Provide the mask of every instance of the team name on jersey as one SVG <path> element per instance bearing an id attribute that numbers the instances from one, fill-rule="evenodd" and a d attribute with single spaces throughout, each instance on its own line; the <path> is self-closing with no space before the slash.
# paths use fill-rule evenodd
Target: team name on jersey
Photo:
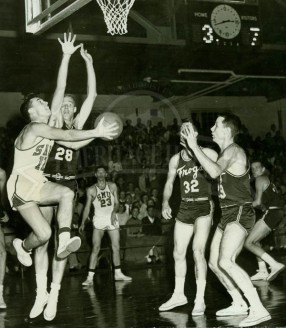
<path id="1" fill-rule="evenodd" d="M 180 178 L 186 176 L 193 174 L 193 179 L 197 179 L 198 172 L 203 170 L 202 166 L 198 167 L 199 166 L 196 166 L 186 169 L 185 168 L 186 165 L 183 166 L 177 169 L 177 174 L 178 174 Z"/>
<path id="2" fill-rule="evenodd" d="M 33 154 L 33 156 L 37 156 L 39 157 L 39 161 L 35 168 L 35 169 L 43 171 L 46 165 L 48 158 L 48 156 L 51 150 L 52 147 L 53 146 L 45 144 L 47 145 L 38 145 L 35 150 Z"/>
<path id="3" fill-rule="evenodd" d="M 41 155 L 44 156 L 48 156 L 51 150 L 51 146 L 46 144 L 47 145 L 38 145 L 35 150 L 33 154 L 33 156 L 37 156 Z"/>
<path id="4" fill-rule="evenodd" d="M 105 192 L 101 192 L 96 196 L 99 201 L 101 201 L 103 199 L 109 198 L 111 197 L 111 193 L 108 191 L 103 191 Z"/>

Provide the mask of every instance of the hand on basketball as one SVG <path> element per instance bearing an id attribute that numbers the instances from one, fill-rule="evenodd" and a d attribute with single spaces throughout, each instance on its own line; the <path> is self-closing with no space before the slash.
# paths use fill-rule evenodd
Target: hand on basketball
<path id="1" fill-rule="evenodd" d="M 188 123 L 185 128 L 181 131 L 181 137 L 184 138 L 188 146 L 192 149 L 192 148 L 196 148 L 198 144 L 197 143 L 197 138 L 198 134 L 194 129 L 192 123 Z"/>
<path id="2" fill-rule="evenodd" d="M 81 44 L 80 51 L 80 53 L 83 59 L 85 60 L 86 64 L 91 64 L 93 63 L 93 59 L 91 55 L 87 52 L 88 51 L 84 49 L 83 44 Z"/>
<path id="3" fill-rule="evenodd" d="M 74 43 L 76 39 L 76 35 L 75 34 L 72 38 L 72 33 L 70 33 L 69 32 L 68 37 L 66 33 L 64 33 L 64 41 L 62 41 L 59 37 L 58 40 L 62 47 L 62 50 L 63 54 L 68 55 L 72 55 L 76 50 L 82 46 L 82 44 L 80 44 L 76 46 L 74 46 Z"/>
<path id="4" fill-rule="evenodd" d="M 163 204 L 162 209 L 162 215 L 164 219 L 168 220 L 172 218 L 172 213 L 171 213 L 172 211 L 168 203 L 164 203 L 166 204 Z"/>
<path id="5" fill-rule="evenodd" d="M 105 121 L 104 116 L 99 122 L 97 126 L 94 130 L 95 132 L 95 137 L 104 138 L 110 140 L 111 140 L 117 135 L 117 131 L 119 127 L 119 125 L 115 122 L 110 124 L 109 125 L 107 121 Z"/>

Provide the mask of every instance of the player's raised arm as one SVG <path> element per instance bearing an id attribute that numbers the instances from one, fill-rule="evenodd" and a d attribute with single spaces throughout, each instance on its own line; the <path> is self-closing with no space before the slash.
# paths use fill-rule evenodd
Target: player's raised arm
<path id="1" fill-rule="evenodd" d="M 81 48 L 80 53 L 86 64 L 87 74 L 87 96 L 82 105 L 80 111 L 76 117 L 74 121 L 74 125 L 76 129 L 82 129 L 91 112 L 94 102 L 95 99 L 97 95 L 96 86 L 96 78 L 94 69 L 92 56 L 81 46 Z"/>
<path id="2" fill-rule="evenodd" d="M 52 114 L 49 121 L 49 125 L 52 126 L 62 127 L 63 123 L 62 114 L 61 116 L 60 110 L 63 100 L 65 92 L 68 70 L 69 63 L 71 56 L 81 45 L 74 46 L 74 43 L 76 39 L 76 35 L 72 36 L 71 32 L 68 35 L 64 32 L 64 38 L 63 42 L 59 37 L 58 40 L 61 45 L 63 54 L 58 74 L 56 87 L 51 104 L 51 108 Z"/>

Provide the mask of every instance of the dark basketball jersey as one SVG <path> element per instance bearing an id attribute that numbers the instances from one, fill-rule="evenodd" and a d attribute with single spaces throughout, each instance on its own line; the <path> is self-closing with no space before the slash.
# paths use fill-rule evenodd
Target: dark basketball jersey
<path id="1" fill-rule="evenodd" d="M 284 203 L 282 198 L 279 194 L 276 187 L 273 183 L 269 182 L 269 184 L 266 190 L 263 192 L 262 197 L 262 203 L 267 209 L 270 207 L 277 207 L 282 208 Z"/>
<path id="2" fill-rule="evenodd" d="M 253 201 L 250 184 L 250 180 L 249 167 L 246 172 L 242 175 L 237 176 L 230 173 L 230 172 L 226 171 L 221 174 L 219 178 L 219 182 L 218 186 L 219 190 L 220 206 L 222 207 L 234 205 L 242 205 L 246 203 L 252 203 Z"/>
<path id="3" fill-rule="evenodd" d="M 58 144 L 54 142 L 54 145 L 50 153 L 49 157 L 44 173 L 54 175 L 58 174 L 64 176 L 75 176 L 77 167 L 78 152 L 74 150 Z M 64 130 L 68 130 L 65 124 L 63 127 Z"/>
<path id="4" fill-rule="evenodd" d="M 210 181 L 206 179 L 206 174 L 199 162 L 193 158 L 188 160 L 184 160 L 182 156 L 182 152 L 180 152 L 180 156 L 177 170 L 177 174 L 180 179 L 180 183 L 181 197 L 182 199 L 187 198 L 193 198 L 210 197 L 211 193 L 211 188 Z"/>

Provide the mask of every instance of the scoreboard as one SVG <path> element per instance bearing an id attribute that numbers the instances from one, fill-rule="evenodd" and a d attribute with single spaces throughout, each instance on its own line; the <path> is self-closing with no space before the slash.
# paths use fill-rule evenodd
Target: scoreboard
<path id="1" fill-rule="evenodd" d="M 223 0 L 219 1 L 215 0 L 187 0 L 187 14 L 189 33 L 189 41 L 195 44 L 203 44 L 208 46 L 229 47 L 258 47 L 262 45 L 261 29 L 259 13 L 259 5 L 258 0 Z"/>

